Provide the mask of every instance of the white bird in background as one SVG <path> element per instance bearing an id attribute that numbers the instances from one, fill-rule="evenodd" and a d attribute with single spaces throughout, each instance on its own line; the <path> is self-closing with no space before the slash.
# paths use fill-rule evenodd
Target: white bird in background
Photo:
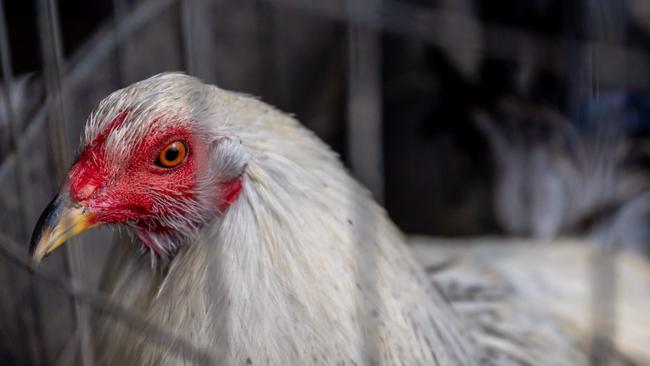
<path id="1" fill-rule="evenodd" d="M 399 365 L 547 364 L 542 359 L 525 359 L 525 339 L 511 339 L 507 347 L 494 340 L 487 346 L 479 334 L 487 328 L 456 314 L 411 255 L 400 232 L 370 196 L 345 170 L 334 152 L 292 118 L 255 99 L 220 89 L 183 74 L 165 73 L 134 84 L 107 97 L 91 115 L 85 127 L 79 155 L 59 193 L 40 218 L 29 249 L 37 263 L 72 236 L 97 225 L 125 225 L 134 232 L 158 269 L 152 270 L 145 255 L 137 255 L 131 246 L 120 246 L 108 265 L 105 287 L 109 297 L 151 322 L 213 355 L 216 363 L 228 365 Z M 175 353 L 151 342 L 120 324 L 101 318 L 94 329 L 97 362 L 112 365 L 185 365 L 197 360 L 193 354 Z M 575 364 L 568 357 L 563 364 Z"/>

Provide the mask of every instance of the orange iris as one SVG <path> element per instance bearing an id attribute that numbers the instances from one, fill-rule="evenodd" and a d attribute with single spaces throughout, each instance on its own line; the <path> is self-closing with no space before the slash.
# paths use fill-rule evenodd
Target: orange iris
<path id="1" fill-rule="evenodd" d="M 187 151 L 186 147 L 184 143 L 180 141 L 177 141 L 170 144 L 163 149 L 160 153 L 157 160 L 157 165 L 168 168 L 174 167 L 180 164 L 185 159 Z"/>

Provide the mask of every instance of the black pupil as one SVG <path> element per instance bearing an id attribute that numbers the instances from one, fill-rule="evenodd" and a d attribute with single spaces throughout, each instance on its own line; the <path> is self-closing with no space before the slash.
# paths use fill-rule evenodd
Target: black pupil
<path id="1" fill-rule="evenodd" d="M 170 162 L 174 161 L 179 155 L 179 151 L 178 147 L 174 146 L 171 146 L 165 153 L 165 159 Z"/>

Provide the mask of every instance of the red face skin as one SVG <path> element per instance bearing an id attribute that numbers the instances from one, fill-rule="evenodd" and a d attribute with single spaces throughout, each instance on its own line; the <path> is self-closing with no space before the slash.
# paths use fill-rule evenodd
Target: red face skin
<path id="1" fill-rule="evenodd" d="M 145 137 L 129 157 L 127 162 L 116 164 L 107 159 L 105 145 L 107 136 L 125 121 L 127 113 L 123 112 L 110 123 L 107 128 L 88 145 L 71 168 L 68 175 L 70 195 L 72 200 L 86 207 L 94 216 L 94 223 L 99 224 L 131 223 L 142 230 L 148 230 L 158 233 L 170 230 L 162 225 L 158 219 L 186 214 L 180 207 L 187 207 L 187 202 L 196 202 L 197 173 L 201 171 L 202 164 L 208 161 L 207 141 L 192 133 L 188 124 L 180 123 L 174 127 L 154 135 Z M 215 214 L 222 212 L 236 200 L 241 190 L 241 177 L 224 184 L 215 183 L 214 210 L 206 210 Z M 186 147 L 186 156 L 181 163 L 173 167 L 161 167 L 155 163 L 162 149 L 177 141 L 182 141 Z"/>

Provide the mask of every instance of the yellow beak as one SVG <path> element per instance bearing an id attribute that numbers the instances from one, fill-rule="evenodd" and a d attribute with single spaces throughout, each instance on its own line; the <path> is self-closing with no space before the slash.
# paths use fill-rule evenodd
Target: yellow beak
<path id="1" fill-rule="evenodd" d="M 32 262 L 35 266 L 45 257 L 50 254 L 57 248 L 74 236 L 95 226 L 94 215 L 90 213 L 82 206 L 71 202 L 68 194 L 62 194 L 56 196 L 49 204 L 41 215 L 37 223 L 31 238 L 29 251 L 32 258 Z"/>

